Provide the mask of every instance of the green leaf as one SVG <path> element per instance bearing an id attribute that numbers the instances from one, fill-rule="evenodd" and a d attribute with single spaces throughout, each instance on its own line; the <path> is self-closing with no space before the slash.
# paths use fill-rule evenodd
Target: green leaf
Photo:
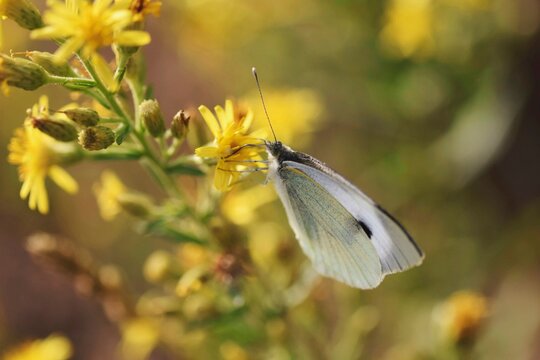
<path id="1" fill-rule="evenodd" d="M 205 244 L 206 242 L 194 235 L 172 227 L 168 224 L 162 219 L 157 219 L 147 223 L 143 231 L 148 234 L 153 234 L 165 237 L 178 243 L 187 243 L 185 242 L 200 244 Z"/>

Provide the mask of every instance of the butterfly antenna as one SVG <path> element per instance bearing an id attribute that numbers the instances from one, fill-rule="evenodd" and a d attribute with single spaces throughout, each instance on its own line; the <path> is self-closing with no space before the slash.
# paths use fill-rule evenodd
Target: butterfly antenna
<path id="1" fill-rule="evenodd" d="M 265 103 L 261 88 L 258 76 L 257 71 L 255 67 L 253 67 L 252 70 L 253 75 L 255 79 L 259 93 L 262 103 L 265 114 L 267 119 L 275 141 L 277 142 L 277 139 L 271 122 L 268 113 Z"/>

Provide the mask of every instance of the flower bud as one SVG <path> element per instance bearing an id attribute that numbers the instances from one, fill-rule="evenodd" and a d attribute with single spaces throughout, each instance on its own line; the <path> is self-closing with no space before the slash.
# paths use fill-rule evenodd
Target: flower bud
<path id="1" fill-rule="evenodd" d="M 0 53 L 0 82 L 6 81 L 8 85 L 9 85 L 27 90 L 34 90 L 44 85 L 48 82 L 48 74 L 41 66 L 28 60 L 19 58 L 13 58 Z"/>
<path id="2" fill-rule="evenodd" d="M 187 132 L 190 118 L 190 116 L 186 114 L 182 109 L 174 116 L 170 126 L 171 134 L 176 138 L 180 140 L 184 138 Z"/>
<path id="3" fill-rule="evenodd" d="M 94 110 L 90 108 L 77 108 L 73 109 L 69 109 L 62 111 L 68 118 L 79 125 L 86 127 L 89 127 L 97 125 L 100 119 L 98 113 Z"/>
<path id="4" fill-rule="evenodd" d="M 38 9 L 36 8 L 34 4 L 27 0 L 2 0 L 0 3 L 0 15 L 11 19 L 18 23 L 22 27 L 29 30 L 33 30 L 42 27 L 43 25 L 42 19 Z"/>
<path id="5" fill-rule="evenodd" d="M 58 120 L 50 118 L 32 118 L 31 121 L 33 127 L 36 128 L 42 132 L 55 139 L 62 142 L 68 142 L 73 141 L 77 139 L 77 131 L 74 126 L 62 120 Z"/>
<path id="6" fill-rule="evenodd" d="M 79 142 L 84 149 L 92 151 L 101 150 L 107 148 L 114 143 L 115 137 L 114 132 L 110 128 L 103 126 L 92 126 L 94 127 L 89 127 L 80 132 L 79 137 Z"/>
<path id="7" fill-rule="evenodd" d="M 158 102 L 155 100 L 144 100 L 139 106 L 140 115 L 143 123 L 149 132 L 153 137 L 158 137 L 162 135 L 165 130 L 165 126 Z"/>
<path id="8" fill-rule="evenodd" d="M 125 192 L 117 196 L 118 203 L 123 210 L 129 214 L 136 217 L 141 218 L 145 218 L 151 213 L 153 206 L 152 202 L 144 195 L 135 193 Z"/>
<path id="9" fill-rule="evenodd" d="M 47 52 L 35 51 L 30 51 L 25 54 L 29 58 L 35 63 L 39 65 L 45 69 L 48 73 L 53 75 L 65 77 L 77 77 L 77 75 L 70 66 L 67 61 L 58 61 L 53 54 Z"/>

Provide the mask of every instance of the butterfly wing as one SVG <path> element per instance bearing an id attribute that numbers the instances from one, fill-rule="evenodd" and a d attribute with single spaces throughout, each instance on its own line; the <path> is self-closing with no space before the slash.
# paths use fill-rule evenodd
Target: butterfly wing
<path id="1" fill-rule="evenodd" d="M 381 262 L 383 275 L 403 271 L 411 267 L 419 265 L 422 261 L 424 256 L 421 250 L 399 222 L 353 185 L 339 175 L 318 162 L 313 166 L 293 161 L 284 161 L 282 166 L 300 171 L 325 190 L 335 199 L 361 224 L 376 250 Z"/>
<path id="2" fill-rule="evenodd" d="M 345 207 L 330 193 L 317 183 L 307 174 L 301 170 L 292 166 L 282 166 L 278 171 L 275 181 L 277 191 L 283 203 L 291 225 L 305 253 L 309 257 L 317 271 L 324 275 L 334 278 L 351 286 L 365 289 L 376 287 L 381 281 L 383 277 L 381 265 L 377 251 L 362 227 Z"/>

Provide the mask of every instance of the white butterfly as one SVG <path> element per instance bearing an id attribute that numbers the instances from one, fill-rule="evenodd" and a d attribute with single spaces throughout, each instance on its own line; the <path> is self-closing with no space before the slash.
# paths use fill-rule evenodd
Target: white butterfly
<path id="1" fill-rule="evenodd" d="M 310 259 L 318 272 L 357 288 L 368 289 L 378 286 L 387 274 L 403 271 L 422 262 L 424 255 L 422 251 L 399 222 L 352 184 L 318 160 L 306 154 L 295 151 L 278 141 L 265 143 L 270 162 L 268 177 L 272 181 L 285 208 L 289 222 L 303 250 Z"/>
<path id="2" fill-rule="evenodd" d="M 285 208 L 289 222 L 303 250 L 310 259 L 318 272 L 354 287 L 365 289 L 371 289 L 379 285 L 387 274 L 400 272 L 421 264 L 424 257 L 423 252 L 399 222 L 387 212 L 352 184 L 318 160 L 306 154 L 295 151 L 277 140 L 268 115 L 255 67 L 252 71 L 256 81 L 264 110 L 274 137 L 275 142 L 263 141 L 269 158 L 268 180 L 273 181 L 278 194 Z"/>

